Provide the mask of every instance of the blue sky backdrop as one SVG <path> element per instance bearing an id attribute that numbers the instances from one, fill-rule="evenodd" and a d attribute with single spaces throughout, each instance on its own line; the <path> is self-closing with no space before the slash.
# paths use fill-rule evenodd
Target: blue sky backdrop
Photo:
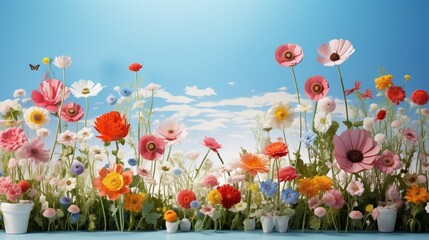
<path id="1" fill-rule="evenodd" d="M 418 88 L 428 89 L 428 70 L 427 57 L 429 53 L 429 1 L 385 1 L 363 0 L 358 1 L 262 0 L 149 1 L 129 0 L 118 1 L 108 0 L 82 0 L 66 1 L 44 0 L 35 1 L 5 0 L 0 2 L 1 56 L 0 61 L 1 101 L 12 97 L 13 90 L 24 87 L 28 95 L 40 84 L 47 67 L 41 63 L 43 57 L 52 57 L 65 54 L 72 57 L 73 63 L 67 70 L 67 80 L 69 84 L 80 79 L 94 80 L 106 87 L 98 96 L 90 99 L 92 109 L 89 120 L 115 108 L 104 103 L 108 94 L 116 94 L 113 87 L 132 84 L 135 76 L 127 68 L 131 62 L 141 62 L 144 66 L 140 74 L 144 80 L 142 87 L 152 82 L 159 84 L 164 88 L 155 100 L 155 119 L 174 117 L 181 119 L 190 130 L 188 140 L 176 149 L 204 151 L 200 143 L 204 136 L 214 136 L 224 147 L 223 153 L 229 158 L 237 157 L 241 146 L 253 150 L 254 143 L 251 130 L 256 115 L 264 112 L 277 101 L 290 101 L 295 107 L 295 90 L 290 70 L 279 66 L 274 57 L 275 48 L 284 43 L 297 43 L 304 49 L 304 60 L 295 68 L 302 96 L 304 81 L 312 75 L 323 75 L 328 79 L 331 88 L 328 95 L 342 100 L 338 76 L 335 68 L 325 67 L 317 62 L 317 47 L 334 38 L 349 39 L 357 51 L 341 66 L 346 88 L 351 88 L 355 80 L 363 81 L 363 89 L 370 88 L 375 90 L 373 81 L 378 75 L 378 68 L 383 67 L 394 76 L 394 82 L 401 85 L 404 74 L 411 74 L 412 80 L 406 87 L 407 94 Z M 29 71 L 29 63 L 41 65 L 39 71 Z M 84 100 L 71 98 L 83 106 Z M 60 70 L 55 69 L 57 78 L 61 76 Z"/>

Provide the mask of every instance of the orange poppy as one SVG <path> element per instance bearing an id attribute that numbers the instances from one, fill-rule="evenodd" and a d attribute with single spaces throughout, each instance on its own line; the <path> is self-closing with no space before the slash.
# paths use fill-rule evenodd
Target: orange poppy
<path id="1" fill-rule="evenodd" d="M 287 145 L 283 142 L 274 142 L 265 147 L 264 152 L 264 154 L 274 158 L 276 159 L 287 155 L 288 153 L 288 149 Z"/>
<path id="2" fill-rule="evenodd" d="M 248 153 L 244 153 L 246 154 L 243 154 L 240 160 L 239 168 L 240 168 L 245 172 L 249 172 L 250 176 L 254 176 L 258 173 L 267 173 L 269 170 L 268 164 L 268 160 L 266 158 L 259 156 L 255 154 Z"/>
<path id="3" fill-rule="evenodd" d="M 117 141 L 124 138 L 128 135 L 130 124 L 128 123 L 125 115 L 121 116 L 119 112 L 115 111 L 110 112 L 97 117 L 94 123 L 94 128 L 102 135 L 96 136 L 105 142 Z"/>
<path id="4" fill-rule="evenodd" d="M 93 179 L 93 185 L 98 191 L 99 189 L 98 195 L 102 197 L 108 196 L 109 200 L 114 201 L 118 198 L 120 194 L 125 194 L 130 191 L 129 186 L 132 182 L 133 172 L 129 170 L 122 173 L 123 166 L 118 164 L 111 164 L 109 169 L 103 167 L 99 172 L 99 177 Z"/>

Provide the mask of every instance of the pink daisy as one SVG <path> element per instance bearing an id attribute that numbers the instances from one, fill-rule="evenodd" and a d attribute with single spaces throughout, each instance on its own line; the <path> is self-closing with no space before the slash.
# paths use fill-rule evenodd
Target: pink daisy
<path id="1" fill-rule="evenodd" d="M 313 197 L 309 200 L 308 201 L 309 209 L 314 209 L 320 206 L 321 202 L 317 197 Z"/>
<path id="2" fill-rule="evenodd" d="M 416 130 L 414 129 L 406 128 L 407 129 L 403 129 L 401 132 L 404 138 L 409 141 L 414 142 L 418 141 L 418 134 Z"/>
<path id="3" fill-rule="evenodd" d="M 27 140 L 27 138 L 23 129 L 18 127 L 12 127 L 7 129 L 0 132 L 0 147 L 9 152 L 14 151 L 21 147 Z"/>
<path id="4" fill-rule="evenodd" d="M 317 50 L 320 55 L 317 59 L 319 63 L 320 63 L 326 66 L 333 66 L 342 64 L 345 61 L 349 58 L 349 56 L 353 54 L 355 50 L 352 45 L 350 41 L 341 39 L 334 39 L 324 44 Z"/>
<path id="5" fill-rule="evenodd" d="M 58 138 L 58 142 L 65 145 L 72 146 L 76 141 L 78 137 L 77 134 L 68 130 L 66 130 L 66 131 L 60 134 Z"/>
<path id="6" fill-rule="evenodd" d="M 218 149 L 219 149 L 223 146 L 221 145 L 216 141 L 217 140 L 211 137 L 205 137 L 204 141 L 203 142 L 204 145 L 209 148 L 213 151 L 217 153 L 218 153 Z"/>
<path id="7" fill-rule="evenodd" d="M 165 148 L 165 144 L 163 140 L 153 135 L 145 135 L 140 138 L 139 143 L 138 149 L 141 156 L 147 160 L 156 160 L 164 154 Z"/>
<path id="8" fill-rule="evenodd" d="M 22 148 L 17 151 L 17 157 L 20 158 L 25 158 L 29 159 L 37 164 L 39 164 L 44 163 L 49 161 L 49 150 L 44 148 L 44 144 L 41 139 L 37 138 L 35 138 L 25 143 Z"/>
<path id="9" fill-rule="evenodd" d="M 211 207 L 213 206 L 207 205 L 202 205 L 200 210 L 198 211 L 201 213 L 210 217 L 213 217 L 215 212 L 215 208 Z"/>
<path id="10" fill-rule="evenodd" d="M 361 196 L 364 191 L 364 187 L 362 182 L 358 181 L 353 181 L 349 183 L 346 190 L 352 196 Z"/>
<path id="11" fill-rule="evenodd" d="M 385 150 L 376 160 L 374 165 L 378 170 L 387 174 L 392 174 L 394 170 L 400 169 L 402 166 L 399 155 L 395 154 L 389 150 Z"/>
<path id="12" fill-rule="evenodd" d="M 314 212 L 315 216 L 319 217 L 320 218 L 326 215 L 326 209 L 322 207 L 318 207 L 316 208 L 315 208 Z"/>
<path id="13" fill-rule="evenodd" d="M 332 206 L 333 209 L 338 209 L 342 208 L 345 203 L 345 201 L 342 195 L 341 191 L 334 189 L 330 190 L 326 193 L 329 193 L 333 195 L 335 199 L 335 204 L 333 205 Z"/>
<path id="14" fill-rule="evenodd" d="M 282 66 L 287 67 L 291 67 L 295 66 L 301 62 L 303 58 L 303 53 L 302 49 L 299 45 L 295 44 L 285 44 L 278 47 L 275 53 L 275 57 L 277 62 Z"/>
<path id="15" fill-rule="evenodd" d="M 329 89 L 329 85 L 327 80 L 322 76 L 313 76 L 306 80 L 304 88 L 305 93 L 307 97 L 313 100 L 317 101 L 323 98 L 327 95 Z"/>
<path id="16" fill-rule="evenodd" d="M 188 130 L 184 124 L 177 121 L 173 119 L 168 119 L 160 125 L 159 126 L 154 134 L 156 136 L 162 139 L 169 145 L 170 145 L 181 142 L 182 141 L 186 138 L 188 134 Z"/>
<path id="17" fill-rule="evenodd" d="M 372 168 L 377 157 L 380 149 L 376 141 L 371 138 L 371 134 L 368 130 L 356 129 L 352 130 L 350 129 L 345 131 L 339 136 L 335 135 L 333 140 L 334 146 L 334 154 L 337 162 L 341 169 L 349 173 L 355 173 Z"/>

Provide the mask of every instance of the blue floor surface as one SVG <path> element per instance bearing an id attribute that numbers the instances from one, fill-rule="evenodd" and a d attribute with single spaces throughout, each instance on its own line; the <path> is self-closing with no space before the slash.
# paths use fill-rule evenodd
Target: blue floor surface
<path id="1" fill-rule="evenodd" d="M 303 233 L 298 231 L 294 231 L 283 233 L 271 232 L 273 233 L 264 233 L 260 230 L 247 232 L 237 231 L 216 231 L 216 232 L 209 230 L 201 232 L 181 232 L 169 234 L 164 231 L 150 232 L 62 232 L 52 232 L 48 233 L 44 232 L 30 233 L 19 235 L 8 235 L 0 231 L 0 240 L 45 240 L 49 239 L 70 240 L 95 240 L 99 239 L 138 240 L 144 239 L 149 240 L 211 240 L 227 239 L 242 240 L 251 240 L 294 239 L 299 240 L 306 239 L 329 240 L 341 239 L 346 240 L 360 240 L 364 239 L 377 240 L 403 240 L 407 239 L 418 240 L 429 239 L 429 233 L 380 233 L 376 232 L 366 233 L 351 233 L 321 232 L 315 233 L 309 232 Z"/>

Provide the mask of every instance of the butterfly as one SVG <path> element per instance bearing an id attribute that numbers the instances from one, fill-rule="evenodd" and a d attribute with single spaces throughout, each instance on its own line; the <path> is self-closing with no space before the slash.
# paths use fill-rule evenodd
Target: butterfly
<path id="1" fill-rule="evenodd" d="M 31 71 L 36 70 L 37 71 L 40 65 L 40 64 L 35 65 L 29 64 L 30 70 L 33 70 Z"/>

